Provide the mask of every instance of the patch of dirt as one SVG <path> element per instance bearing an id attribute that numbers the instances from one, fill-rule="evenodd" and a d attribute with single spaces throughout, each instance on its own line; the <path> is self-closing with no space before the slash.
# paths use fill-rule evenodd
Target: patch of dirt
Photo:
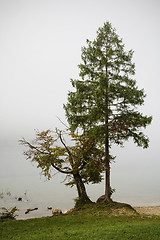
<path id="1" fill-rule="evenodd" d="M 134 207 L 134 208 L 139 214 L 146 215 L 155 215 L 160 216 L 160 206 L 149 206 L 145 207 Z"/>
<path id="2" fill-rule="evenodd" d="M 127 216 L 136 216 L 137 214 L 134 210 L 128 209 L 124 207 L 124 208 L 117 209 L 113 209 L 110 214 L 112 216 L 124 216 L 122 215 Z"/>
<path id="3" fill-rule="evenodd" d="M 109 203 L 107 205 L 110 211 L 110 215 L 115 216 L 121 216 L 125 215 L 132 216 L 137 215 L 137 213 L 134 208 L 130 205 L 125 203 L 113 202 Z"/>

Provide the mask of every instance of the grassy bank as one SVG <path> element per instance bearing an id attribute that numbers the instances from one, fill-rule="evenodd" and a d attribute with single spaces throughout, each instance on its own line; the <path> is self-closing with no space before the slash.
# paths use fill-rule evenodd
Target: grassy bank
<path id="1" fill-rule="evenodd" d="M 138 215 L 132 215 L 114 216 L 106 213 L 108 212 L 97 209 L 93 212 L 86 210 L 82 211 L 68 215 L 63 215 L 46 218 L 35 219 L 25 220 L 6 220 L 0 221 L 0 239 L 17 239 L 15 240 L 21 239 L 26 240 L 31 239 L 44 240 L 48 239 L 57 240 L 77 240 L 81 239 L 86 240 L 90 239 L 92 240 L 115 239 L 119 240 L 120 239 L 126 240 L 130 239 L 149 240 L 160 240 L 160 217 L 146 217 Z"/>

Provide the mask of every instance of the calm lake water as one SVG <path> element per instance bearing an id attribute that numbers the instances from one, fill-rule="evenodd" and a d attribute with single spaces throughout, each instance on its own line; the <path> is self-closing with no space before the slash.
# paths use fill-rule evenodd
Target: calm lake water
<path id="1" fill-rule="evenodd" d="M 4 207 L 8 208 L 16 206 L 20 211 L 16 214 L 20 215 L 16 218 L 20 219 L 36 217 L 49 216 L 51 215 L 51 211 L 47 209 L 49 207 L 61 209 L 63 211 L 70 209 L 74 206 L 74 199 L 78 196 L 75 187 L 71 188 L 64 185 L 64 176 L 61 174 L 55 174 L 49 182 L 42 176 L 40 176 L 40 170 L 33 166 L 30 161 L 26 161 L 22 153 L 22 148 L 17 144 L 18 139 L 15 144 L 9 144 L 1 141 L 0 162 L 0 193 L 5 193 L 3 198 L 0 198 L 0 207 Z M 117 190 L 113 195 L 113 200 L 121 202 L 125 202 L 130 204 L 133 206 L 139 206 L 160 205 L 159 176 L 159 169 L 157 166 L 154 170 L 154 177 L 150 177 L 150 158 L 148 154 L 148 159 L 143 160 L 142 152 L 138 152 L 137 148 L 133 158 L 129 152 L 127 157 L 127 151 L 122 151 L 117 153 L 115 148 L 115 152 L 119 157 L 118 161 L 112 165 L 111 174 L 111 186 Z M 88 195 L 89 195 L 92 201 L 96 201 L 98 197 L 104 194 L 104 183 L 86 186 Z M 24 214 L 28 208 L 38 208 L 38 210 Z M 18 196 L 22 198 L 22 201 L 17 201 Z M 12 194 L 10 196 L 6 195 L 8 191 Z M 142 158 L 142 162 L 139 162 L 138 158 Z M 126 160 L 124 159 L 129 159 L 130 161 Z"/>
<path id="2" fill-rule="evenodd" d="M 31 176 L 27 178 L 23 177 L 11 178 L 0 178 L 2 186 L 6 186 L 1 190 L 1 194 L 0 203 L 0 207 L 6 207 L 7 209 L 15 206 L 20 210 L 17 212 L 18 216 L 17 219 L 25 219 L 37 217 L 48 216 L 52 216 L 52 211 L 47 208 L 58 208 L 64 211 L 71 209 L 74 205 L 74 200 L 77 196 L 75 187 L 72 188 L 64 186 L 64 184 L 60 182 L 64 179 L 60 176 L 55 176 L 56 180 L 46 181 L 45 182 L 44 178 L 40 178 L 38 174 L 35 176 Z M 135 190 L 133 193 L 129 190 L 127 194 L 122 188 L 121 192 L 117 190 L 113 195 L 113 200 L 129 203 L 133 206 L 138 206 L 159 205 L 159 194 L 156 196 L 147 195 L 143 193 L 139 193 L 135 194 Z M 87 186 L 87 190 L 88 194 L 93 201 L 96 201 L 98 197 L 103 194 L 103 182 L 102 184 Z M 28 208 L 38 208 L 38 210 L 33 211 L 26 214 L 25 213 Z M 22 201 L 18 201 L 18 198 L 22 198 Z"/>
<path id="3" fill-rule="evenodd" d="M 1 185 L 4 188 L 0 190 L 1 195 L 0 202 L 0 207 L 6 207 L 7 209 L 15 206 L 20 210 L 16 213 L 19 215 L 16 219 L 31 218 L 33 217 L 50 216 L 52 212 L 47 209 L 49 208 L 59 208 L 64 211 L 73 207 L 74 205 L 74 198 L 76 198 L 76 193 L 75 188 L 71 189 L 68 187 L 64 186 L 64 184 L 58 183 L 58 180 L 62 181 L 63 179 L 59 176 L 57 176 L 55 181 L 45 181 L 45 178 L 40 178 L 38 174 L 37 176 L 22 177 L 8 178 L 10 177 L 0 179 Z M 38 208 L 38 210 L 30 212 L 26 215 L 25 213 L 28 208 Z M 18 201 L 18 197 L 22 199 L 22 201 Z"/>

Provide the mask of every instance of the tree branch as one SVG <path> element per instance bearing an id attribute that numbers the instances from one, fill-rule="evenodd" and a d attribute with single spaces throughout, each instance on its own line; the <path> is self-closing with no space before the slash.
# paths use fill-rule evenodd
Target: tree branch
<path id="1" fill-rule="evenodd" d="M 50 155 L 51 159 L 52 158 L 52 154 L 50 153 L 45 152 L 38 149 L 39 148 L 34 146 L 28 142 L 23 138 L 24 139 L 18 141 L 23 145 L 28 145 L 30 149 L 34 149 L 40 153 L 41 154 L 46 155 Z M 51 163 L 52 167 L 53 167 L 58 171 L 65 174 L 73 174 L 73 171 L 65 171 L 56 166 L 52 161 Z"/>
<path id="2" fill-rule="evenodd" d="M 61 173 L 68 174 L 73 174 L 73 171 L 65 171 L 56 166 L 54 163 L 51 163 L 52 167 L 54 168 Z"/>
<path id="3" fill-rule="evenodd" d="M 23 138 L 24 139 L 18 141 L 23 145 L 28 145 L 29 147 L 29 148 L 37 150 L 39 153 L 43 154 L 47 154 L 49 153 L 39 150 L 39 148 L 34 146 L 30 143 L 28 142 Z"/>
<path id="4" fill-rule="evenodd" d="M 71 161 L 72 165 L 73 164 L 73 160 L 72 155 L 70 151 L 64 142 L 62 138 L 61 131 L 59 131 L 59 134 L 57 129 L 57 133 L 59 137 L 61 142 L 67 151 L 70 157 Z"/>

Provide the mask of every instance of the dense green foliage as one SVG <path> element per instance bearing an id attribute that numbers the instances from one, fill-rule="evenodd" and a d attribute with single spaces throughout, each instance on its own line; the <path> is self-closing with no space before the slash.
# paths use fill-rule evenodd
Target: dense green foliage
<path id="1" fill-rule="evenodd" d="M 66 115 L 72 129 L 74 130 L 80 127 L 85 131 L 89 131 L 95 133 L 99 141 L 105 142 L 106 130 L 108 130 L 109 143 L 123 144 L 124 140 L 128 140 L 129 137 L 133 137 L 134 141 L 140 146 L 147 147 L 149 139 L 141 132 L 141 127 L 146 127 L 151 121 L 151 117 L 144 116 L 135 108 L 144 104 L 145 93 L 143 89 L 139 90 L 134 79 L 132 77 L 135 73 L 135 64 L 132 63 L 133 51 L 126 52 L 122 41 L 116 33 L 108 21 L 104 26 L 97 31 L 97 38 L 93 41 L 87 40 L 87 47 L 82 47 L 82 62 L 79 66 L 81 80 L 71 80 L 72 85 L 76 91 L 69 92 L 68 97 L 68 102 L 64 106 L 66 113 Z"/>
<path id="2" fill-rule="evenodd" d="M 71 131 L 74 131 L 80 128 L 82 132 L 95 138 L 97 142 L 101 143 L 104 147 L 105 159 L 104 158 L 106 173 L 106 200 L 109 200 L 110 180 L 110 162 L 112 158 L 110 154 L 110 149 L 113 144 L 123 145 L 124 142 L 130 138 L 139 146 L 146 148 L 148 147 L 149 139 L 141 130 L 151 123 L 152 118 L 144 115 L 138 111 L 137 107 L 143 105 L 145 96 L 143 89 L 139 91 L 135 80 L 133 77 L 135 74 L 135 65 L 132 61 L 133 51 L 131 50 L 127 52 L 122 41 L 116 33 L 109 22 L 106 22 L 103 27 L 98 29 L 97 34 L 97 38 L 93 41 L 87 40 L 87 46 L 82 48 L 82 62 L 79 66 L 80 71 L 79 75 L 81 79 L 71 80 L 74 91 L 68 93 L 68 102 L 64 107 Z"/>
<path id="3" fill-rule="evenodd" d="M 78 240 L 82 239 L 89 240 L 104 240 L 108 239 L 121 240 L 127 240 L 131 239 L 138 240 L 160 240 L 160 217 L 132 217 L 122 216 L 120 217 L 97 215 L 93 217 L 91 214 L 76 214 L 78 215 L 58 216 L 58 217 L 24 220 L 19 221 L 11 220 L 0 221 L 0 239 L 3 240 L 13 239 L 18 240 L 26 240 L 30 239 L 31 240 L 35 239 L 40 240 Z"/>

